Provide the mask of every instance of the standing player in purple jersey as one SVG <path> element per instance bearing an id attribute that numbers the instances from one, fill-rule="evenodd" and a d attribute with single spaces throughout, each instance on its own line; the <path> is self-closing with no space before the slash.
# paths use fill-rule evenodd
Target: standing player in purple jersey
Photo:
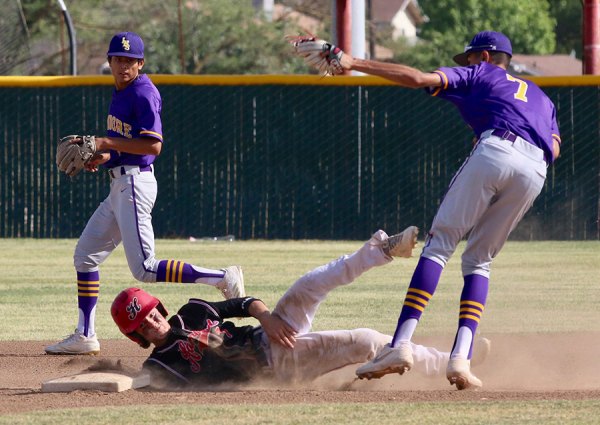
<path id="1" fill-rule="evenodd" d="M 110 177 L 110 193 L 98 207 L 88 222 L 75 248 L 74 263 L 77 275 L 79 318 L 75 332 L 62 341 L 44 348 L 47 354 L 97 354 L 100 347 L 95 331 L 95 313 L 99 290 L 99 266 L 122 241 L 130 270 L 135 278 L 143 282 L 162 282 L 203 283 L 216 287 L 227 299 L 245 296 L 242 269 L 237 265 L 218 270 L 202 268 L 178 260 L 156 260 L 154 249 L 154 235 L 151 220 L 151 214 L 157 195 L 157 184 L 154 174 L 153 161 L 161 153 L 163 143 L 161 115 L 162 100 L 158 90 L 146 75 L 140 73 L 144 65 L 144 44 L 139 35 L 131 32 L 124 32 L 115 35 L 111 40 L 107 54 L 115 85 L 107 119 L 107 137 L 96 137 L 97 153 L 86 166 L 86 171 L 97 172 L 99 166 L 106 168 Z"/>
<path id="2" fill-rule="evenodd" d="M 501 249 L 511 232 L 529 209 L 544 185 L 547 167 L 559 156 L 561 142 L 553 103 L 534 83 L 516 78 L 506 72 L 513 54 L 510 40 L 502 33 L 486 31 L 477 34 L 461 54 L 453 57 L 460 67 L 442 68 L 429 74 L 405 65 L 355 59 L 330 47 L 331 57 L 340 61 L 342 68 L 383 77 L 406 87 L 425 88 L 430 94 L 450 101 L 458 108 L 464 120 L 473 130 L 478 140 L 471 153 L 453 178 L 434 219 L 408 290 L 393 339 L 373 360 L 357 369 L 359 378 L 377 378 L 390 373 L 403 373 L 413 366 L 413 357 L 410 342 L 421 315 L 435 291 L 442 271 L 462 238 L 468 234 L 467 244 L 462 259 L 463 288 L 460 301 L 458 328 L 446 374 L 449 381 L 460 389 L 481 387 L 482 383 L 470 370 L 473 339 L 487 299 L 491 262 Z"/>

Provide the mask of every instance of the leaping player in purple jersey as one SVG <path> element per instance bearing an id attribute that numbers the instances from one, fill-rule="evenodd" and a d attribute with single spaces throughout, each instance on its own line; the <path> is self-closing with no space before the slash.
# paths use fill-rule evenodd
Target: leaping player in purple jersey
<path id="1" fill-rule="evenodd" d="M 446 194 L 434 218 L 417 266 L 409 286 L 392 341 L 381 350 L 373 360 L 357 369 L 357 377 L 370 379 L 393 373 L 403 373 L 413 366 L 413 356 L 410 343 L 419 320 L 435 291 L 442 271 L 462 238 L 468 234 L 467 244 L 462 256 L 462 271 L 464 283 L 460 301 L 458 327 L 446 373 L 448 381 L 459 389 L 478 388 L 483 383 L 471 373 L 470 364 L 474 336 L 483 312 L 487 297 L 491 262 L 501 249 L 509 235 L 532 205 L 544 185 L 547 167 L 559 157 L 561 141 L 553 103 L 533 82 L 514 77 L 507 72 L 512 55 L 511 41 L 500 32 L 485 31 L 477 34 L 463 52 L 453 58 L 461 67 L 443 67 L 429 74 L 405 65 L 357 59 L 344 53 L 340 59 L 343 68 L 383 77 L 408 88 L 425 88 L 429 94 L 448 100 L 458 108 L 464 120 L 473 130 L 478 140 L 470 154 L 451 181 Z"/>
<path id="2" fill-rule="evenodd" d="M 95 315 L 100 283 L 99 267 L 122 241 L 130 270 L 136 279 L 143 282 L 163 282 L 202 283 L 216 287 L 226 299 L 245 297 L 242 269 L 237 265 L 218 270 L 204 268 L 176 260 L 159 260 L 155 258 L 154 237 L 151 214 L 157 195 L 157 182 L 154 175 L 154 160 L 161 152 L 163 143 L 161 114 L 162 102 L 160 93 L 148 77 L 140 72 L 144 65 L 144 45 L 140 36 L 131 32 L 123 32 L 115 35 L 110 42 L 107 54 L 115 85 L 107 119 L 107 132 L 105 137 L 96 137 L 97 153 L 85 167 L 88 172 L 97 172 L 100 167 L 107 170 L 110 177 L 110 193 L 98 207 L 88 222 L 75 248 L 74 263 L 77 275 L 79 318 L 75 332 L 59 342 L 44 348 L 47 354 L 97 354 L 101 348 L 95 332 Z"/>

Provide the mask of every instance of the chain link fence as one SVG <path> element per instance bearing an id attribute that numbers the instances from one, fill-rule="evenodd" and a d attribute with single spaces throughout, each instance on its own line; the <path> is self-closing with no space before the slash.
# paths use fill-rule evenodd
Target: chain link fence
<path id="1" fill-rule="evenodd" d="M 379 227 L 394 233 L 411 224 L 427 230 L 452 176 L 472 148 L 472 134 L 451 104 L 421 92 L 390 85 L 371 77 L 338 77 L 331 79 L 303 76 L 206 77 L 178 76 L 152 76 L 163 96 L 164 149 L 155 164 L 159 190 L 153 221 L 157 237 L 207 237 L 230 235 L 243 239 L 363 239 Z M 111 77 L 71 77 L 47 78 L 0 79 L 0 92 L 4 101 L 0 107 L 0 237 L 78 237 L 89 217 L 108 192 L 109 179 L 106 173 L 83 173 L 72 180 L 57 172 L 53 157 L 59 136 L 81 133 L 103 134 L 112 88 Z M 600 240 L 599 213 L 600 185 L 600 79 L 582 77 L 574 83 L 541 85 L 556 104 L 563 143 L 562 156 L 548 171 L 548 179 L 540 197 L 511 236 L 512 240 Z"/>

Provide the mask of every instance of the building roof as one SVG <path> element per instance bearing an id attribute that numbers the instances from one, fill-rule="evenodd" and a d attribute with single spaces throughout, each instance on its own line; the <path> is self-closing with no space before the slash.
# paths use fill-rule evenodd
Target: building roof
<path id="1" fill-rule="evenodd" d="M 416 25 L 422 24 L 427 21 L 427 17 L 422 13 L 417 0 L 372 0 L 371 8 L 371 13 L 373 21 L 390 23 L 402 7 L 405 7 L 407 14 Z"/>
<path id="2" fill-rule="evenodd" d="M 511 70 L 518 74 L 525 75 L 552 76 L 563 76 L 582 75 L 582 61 L 573 56 L 564 54 L 546 55 L 530 55 L 514 54 L 511 61 Z"/>

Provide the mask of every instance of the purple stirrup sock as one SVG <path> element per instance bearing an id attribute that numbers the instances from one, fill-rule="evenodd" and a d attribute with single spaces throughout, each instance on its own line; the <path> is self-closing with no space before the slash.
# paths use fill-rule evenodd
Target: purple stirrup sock
<path id="1" fill-rule="evenodd" d="M 479 323 L 481 319 L 485 305 L 487 297 L 489 285 L 489 278 L 476 274 L 464 276 L 464 285 L 461 295 L 458 328 L 467 327 L 471 330 L 473 336 L 473 340 Z M 468 357 L 470 360 L 472 353 L 473 341 L 472 341 Z M 456 337 L 452 348 L 456 345 Z"/>
<path id="2" fill-rule="evenodd" d="M 94 307 L 96 306 L 99 294 L 99 271 L 93 272 L 77 272 L 78 304 L 79 309 L 83 312 L 84 318 L 84 336 L 89 336 L 90 315 Z"/>
<path id="3" fill-rule="evenodd" d="M 198 279 L 207 278 L 215 278 L 219 279 L 224 277 L 224 272 L 214 273 L 209 273 L 203 272 L 184 262 L 175 260 L 163 260 L 159 262 L 157 273 L 157 282 L 169 282 L 190 283 L 194 283 L 198 282 Z"/>
<path id="4" fill-rule="evenodd" d="M 435 291 L 441 275 L 443 267 L 437 263 L 424 257 L 421 257 L 413 275 L 406 295 L 391 345 L 395 347 L 396 340 L 401 326 L 406 320 L 411 319 L 419 320 Z"/>

